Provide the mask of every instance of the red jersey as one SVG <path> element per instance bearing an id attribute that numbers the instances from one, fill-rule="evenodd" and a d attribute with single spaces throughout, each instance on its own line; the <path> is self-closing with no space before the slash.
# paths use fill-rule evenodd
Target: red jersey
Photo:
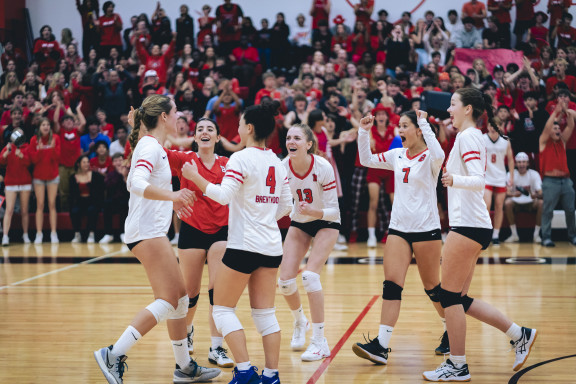
<path id="1" fill-rule="evenodd" d="M 107 123 L 105 124 L 100 126 L 101 132 L 103 135 L 108 136 L 113 142 L 114 136 L 114 128 L 113 124 Z"/>
<path id="2" fill-rule="evenodd" d="M 243 17 L 242 9 L 236 4 L 230 2 L 230 9 L 225 5 L 218 6 L 216 10 L 216 15 L 217 19 L 220 23 L 220 26 L 218 30 L 219 41 L 221 42 L 240 41 L 241 32 L 240 28 L 236 29 L 239 25 L 238 17 Z"/>
<path id="3" fill-rule="evenodd" d="M 65 56 L 57 41 L 49 41 L 39 38 L 35 42 L 33 53 L 36 55 L 42 56 L 44 60 L 39 60 L 39 70 L 43 77 L 47 74 L 55 72 L 57 63 L 57 59 L 54 58 L 54 52 L 58 53 L 61 58 Z"/>
<path id="4" fill-rule="evenodd" d="M 570 75 L 566 75 L 564 80 L 560 80 L 555 76 L 549 78 L 546 82 L 546 93 L 548 94 L 552 94 L 554 86 L 559 82 L 563 82 L 567 85 L 570 92 L 575 93 L 576 91 L 576 77 Z"/>
<path id="5" fill-rule="evenodd" d="M 236 135 L 238 130 L 241 112 L 236 110 L 236 107 L 234 106 L 225 107 L 221 105 L 215 112 L 216 117 L 216 121 L 220 127 L 221 135 L 230 140 Z"/>
<path id="6" fill-rule="evenodd" d="M 51 146 L 48 142 L 48 138 L 42 138 L 39 144 L 37 136 L 33 136 L 30 141 L 29 151 L 31 160 L 34 165 L 33 175 L 34 179 L 44 180 L 45 181 L 54 179 L 59 176 L 59 163 L 61 151 L 60 138 L 58 135 L 53 135 Z"/>
<path id="7" fill-rule="evenodd" d="M 550 15 L 550 23 L 549 25 L 553 28 L 556 24 L 556 20 L 561 19 L 563 11 L 567 12 L 571 5 L 571 0 L 548 0 L 547 8 Z"/>
<path id="8" fill-rule="evenodd" d="M 245 58 L 253 62 L 259 62 L 259 54 L 257 49 L 253 47 L 246 47 L 245 49 L 241 47 L 237 47 L 232 50 L 232 54 L 236 59 L 236 65 L 242 65 L 246 64 L 244 61 Z"/>
<path id="9" fill-rule="evenodd" d="M 11 124 L 12 124 L 12 119 L 10 114 L 10 110 L 7 110 L 2 113 L 2 115 L 0 119 L 0 126 L 7 126 Z M 22 107 L 23 115 L 23 121 L 27 121 L 26 120 L 30 112 L 29 108 L 24 107 L 23 109 Z"/>
<path id="10" fill-rule="evenodd" d="M 510 8 L 506 9 L 507 8 L 500 8 L 495 11 L 491 11 L 492 15 L 498 19 L 499 23 L 511 23 Z M 488 8 L 493 7 L 504 5 L 512 6 L 512 0 L 488 0 L 487 4 Z"/>
<path id="11" fill-rule="evenodd" d="M 106 173 L 114 168 L 112 164 L 112 160 L 110 156 L 107 156 L 104 162 L 101 162 L 98 157 L 98 156 L 91 158 L 90 161 L 91 170 L 94 171 L 98 172 L 103 175 L 106 175 Z"/>
<path id="12" fill-rule="evenodd" d="M 198 19 L 199 30 L 197 36 L 197 44 L 200 45 L 202 44 L 206 35 L 212 35 L 213 25 L 215 24 L 216 20 L 216 19 L 212 17 L 209 17 L 205 20 L 203 17 Z"/>
<path id="13" fill-rule="evenodd" d="M 321 20 L 325 20 L 329 21 L 329 15 L 326 11 L 324 7 L 327 2 L 327 0 L 314 0 L 313 8 L 312 13 L 312 29 L 318 29 L 318 22 Z"/>
<path id="14" fill-rule="evenodd" d="M 32 183 L 32 177 L 29 170 L 29 167 L 31 163 L 28 151 L 29 145 L 25 143 L 19 148 L 23 155 L 22 159 L 15 155 L 16 147 L 11 144 L 11 151 L 5 159 L 3 154 L 9 149 L 6 147 L 0 152 L 0 165 L 6 166 L 6 173 L 4 180 L 6 186 L 29 185 Z"/>
<path id="15" fill-rule="evenodd" d="M 572 149 L 576 149 L 576 134 L 573 133 L 570 137 L 566 143 L 566 148 L 571 150 Z M 567 126 L 567 119 L 565 114 L 561 114 L 557 120 L 562 132 Z M 551 100 L 546 106 L 545 110 L 551 115 L 555 109 L 557 104 L 557 100 Z M 569 109 L 576 110 L 576 103 L 571 101 L 567 104 Z"/>
<path id="16" fill-rule="evenodd" d="M 262 98 L 266 96 L 270 97 L 274 100 L 278 100 L 280 101 L 282 97 L 280 92 L 276 90 L 270 91 L 269 91 L 264 88 L 258 91 L 255 97 L 254 105 L 255 104 L 256 105 L 260 104 Z"/>
<path id="17" fill-rule="evenodd" d="M 160 84 L 165 84 L 167 79 L 167 73 L 169 65 L 172 60 L 174 56 L 175 46 L 175 40 L 172 40 L 167 50 L 164 55 L 152 56 L 148 52 L 141 43 L 137 40 L 136 47 L 138 56 L 141 62 L 146 65 L 146 70 L 156 70 L 159 80 Z"/>
<path id="18" fill-rule="evenodd" d="M 562 140 L 555 141 L 549 138 L 544 149 L 544 150 L 540 152 L 540 170 L 542 177 L 548 172 L 559 171 L 569 176 L 569 171 L 567 163 L 566 149 Z"/>
<path id="19" fill-rule="evenodd" d="M 572 27 L 568 26 L 569 27 L 560 26 L 557 28 L 558 48 L 565 48 L 572 45 L 573 41 L 576 40 L 576 29 Z"/>
<path id="20" fill-rule="evenodd" d="M 462 15 L 464 18 L 464 15 L 471 17 L 474 15 L 478 15 L 482 14 L 482 11 L 486 12 L 486 5 L 478 0 L 475 4 L 468 2 L 463 5 L 462 10 Z M 484 28 L 484 19 L 474 19 L 475 23 L 474 24 L 476 28 Z"/>
<path id="21" fill-rule="evenodd" d="M 172 171 L 179 177 L 180 183 L 182 189 L 186 188 L 195 192 L 197 199 L 193 207 L 193 212 L 191 216 L 183 219 L 189 225 L 207 234 L 213 234 L 219 231 L 223 227 L 228 225 L 228 206 L 220 204 L 205 196 L 199 188 L 192 182 L 182 176 L 181 169 L 185 163 L 194 161 L 198 167 L 199 174 L 203 176 L 209 182 L 215 184 L 220 184 L 225 174 L 228 158 L 215 155 L 215 162 L 211 169 L 207 168 L 195 152 L 190 151 L 184 152 L 170 150 L 166 150 Z"/>
<path id="22" fill-rule="evenodd" d="M 59 134 L 61 143 L 60 156 L 60 165 L 67 167 L 74 167 L 76 161 L 81 154 L 80 134 L 78 128 L 75 127 L 71 130 L 67 130 L 63 128 L 60 129 Z"/>
<path id="23" fill-rule="evenodd" d="M 541 48 L 549 44 L 547 43 L 546 38 L 547 37 L 549 33 L 549 29 L 543 26 L 539 27 L 535 26 L 530 28 L 530 31 L 531 37 L 535 39 L 537 44 L 538 48 Z M 539 57 L 537 57 L 537 60 L 539 60 Z"/>
<path id="24" fill-rule="evenodd" d="M 99 18 L 100 26 L 99 25 L 101 38 L 100 45 L 105 46 L 122 46 L 122 40 L 120 31 L 122 30 L 122 20 L 120 16 L 116 13 L 109 17 L 105 15 Z"/>

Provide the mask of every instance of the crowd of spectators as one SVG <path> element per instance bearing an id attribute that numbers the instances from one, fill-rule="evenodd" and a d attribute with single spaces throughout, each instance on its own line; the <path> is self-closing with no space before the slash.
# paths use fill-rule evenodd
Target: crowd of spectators
<path id="1" fill-rule="evenodd" d="M 475 87 L 491 95 L 500 131 L 509 137 L 514 153 L 526 153 L 529 167 L 539 172 L 543 178 L 561 179 L 571 187 L 553 192 L 555 201 L 548 201 L 544 181 L 542 227 L 560 199 L 566 212 L 570 239 L 574 244 L 574 193 L 572 181 L 576 176 L 576 135 L 566 130 L 573 126 L 576 95 L 576 29 L 571 27 L 570 0 L 548 0 L 547 12 L 534 12 L 535 0 L 506 0 L 468 1 L 460 9 L 447 11 L 446 19 L 430 10 L 417 21 L 406 11 L 398 22 L 392 24 L 385 9 L 374 10 L 374 0 L 362 0 L 354 4 L 355 21 L 331 13 L 331 0 L 311 0 L 311 7 L 289 22 L 280 11 L 273 18 L 253 22 L 240 5 L 226 0 L 214 10 L 206 4 L 201 17 L 193 18 L 187 5 L 179 6 L 180 16 L 171 21 L 159 1 L 151 16 L 135 7 L 133 16 L 116 14 L 113 1 L 75 0 L 84 30 L 77 40 L 66 27 L 58 39 L 49 24 L 41 28 L 30 57 L 10 40 L 3 42 L 0 83 L 0 121 L 3 173 L 7 199 L 3 244 L 8 244 L 8 231 L 17 195 L 21 201 L 15 206 L 25 215 L 32 195 L 31 210 L 36 210 L 36 228 L 42 229 L 45 206 L 50 214 L 51 241 L 58 242 L 56 212 L 70 212 L 76 240 L 95 241 L 95 216 L 104 211 L 107 232 L 101 241 L 110 242 L 121 233 L 111 233 L 113 213 L 125 216 L 127 165 L 122 161 L 127 152 L 128 111 L 150 94 L 172 95 L 181 114 L 178 137 L 170 137 L 164 145 L 170 149 L 190 149 L 195 123 L 201 117 L 214 117 L 223 135 L 219 153 L 226 155 L 243 148 L 236 131 L 242 110 L 250 105 L 279 99 L 283 109 L 268 145 L 280 158 L 286 155 L 284 140 L 287 129 L 293 123 L 307 123 L 316 133 L 321 154 L 331 162 L 338 176 L 345 236 L 352 242 L 358 238 L 360 211 L 368 209 L 368 228 L 385 238 L 388 214 L 393 198 L 393 184 L 386 175 L 370 176 L 357 160 L 356 133 L 359 119 L 369 112 L 377 116 L 372 135 L 373 151 L 386 151 L 394 142 L 400 112 L 426 107 L 424 96 L 428 92 L 450 93 L 461 87 Z M 501 63 L 490 73 L 482 59 L 476 59 L 465 73 L 453 64 L 455 48 L 489 49 L 506 48 L 524 52 L 523 65 Z M 447 154 L 457 134 L 441 111 L 430 117 Z M 443 191 L 438 189 L 441 218 L 446 203 Z M 508 196 L 517 198 L 518 188 L 509 184 Z M 28 220 L 23 220 L 24 240 L 28 242 Z M 482 117 L 477 125 L 486 132 L 488 121 Z M 82 217 L 90 218 L 82 237 Z M 515 25 L 511 26 L 511 11 L 516 13 Z M 34 241 L 43 242 L 40 230 Z M 370 190 L 370 199 L 360 198 Z M 535 199 L 543 197 L 532 191 Z"/>

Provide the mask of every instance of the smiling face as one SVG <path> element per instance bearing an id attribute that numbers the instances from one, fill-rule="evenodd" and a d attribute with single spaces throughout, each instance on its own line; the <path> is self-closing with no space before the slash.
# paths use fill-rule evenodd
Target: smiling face
<path id="1" fill-rule="evenodd" d="M 459 94 L 458 93 L 454 93 L 451 98 L 450 106 L 447 110 L 449 113 L 454 127 L 459 129 L 462 128 L 462 125 L 467 116 L 467 115 L 471 115 L 472 111 L 472 107 L 470 105 L 466 106 L 463 105 Z"/>
<path id="2" fill-rule="evenodd" d="M 176 122 L 178 117 L 177 114 L 177 109 L 175 104 L 173 100 L 171 100 L 170 105 L 171 103 L 171 108 L 170 113 L 166 115 L 164 112 L 160 115 L 165 119 L 164 121 L 166 133 L 175 135 L 176 133 Z"/>
<path id="3" fill-rule="evenodd" d="M 51 128 L 50 124 L 48 120 L 43 120 L 41 124 L 40 125 L 39 130 L 42 136 L 48 136 L 49 133 Z"/>
<path id="4" fill-rule="evenodd" d="M 79 169 L 83 172 L 88 172 L 90 169 L 90 162 L 88 158 L 89 157 L 84 156 L 80 162 L 79 167 Z"/>
<path id="5" fill-rule="evenodd" d="M 307 138 L 302 128 L 295 126 L 290 128 L 287 134 L 286 141 L 286 145 L 290 158 L 302 157 L 306 155 L 314 143 L 311 141 L 307 141 Z"/>
<path id="6" fill-rule="evenodd" d="M 213 150 L 216 144 L 216 143 L 220 141 L 220 136 L 214 123 L 208 120 L 202 120 L 196 125 L 195 136 L 195 140 L 199 148 L 209 148 Z"/>

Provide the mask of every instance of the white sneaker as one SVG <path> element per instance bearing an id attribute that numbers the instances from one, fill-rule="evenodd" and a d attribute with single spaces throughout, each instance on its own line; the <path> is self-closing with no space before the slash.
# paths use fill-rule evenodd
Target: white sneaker
<path id="1" fill-rule="evenodd" d="M 209 362 L 213 364 L 217 364 L 220 368 L 230 368 L 234 366 L 234 361 L 226 355 L 227 350 L 220 346 L 214 350 L 210 347 L 208 358 Z"/>
<path id="2" fill-rule="evenodd" d="M 174 237 L 170 242 L 172 245 L 178 245 L 179 237 L 179 233 L 176 233 Z"/>
<path id="3" fill-rule="evenodd" d="M 122 243 L 125 243 L 125 236 L 123 232 L 121 235 L 120 233 L 120 238 Z"/>
<path id="4" fill-rule="evenodd" d="M 50 240 L 51 238 L 51 243 L 54 244 L 58 244 L 59 242 L 58 236 L 57 233 L 53 232 L 51 234 Z"/>
<path id="5" fill-rule="evenodd" d="M 339 234 L 338 236 L 337 243 L 344 244 L 348 243 L 347 242 L 347 241 L 344 235 L 343 234 Z"/>
<path id="6" fill-rule="evenodd" d="M 377 239 L 374 237 L 369 237 L 367 241 L 367 246 L 370 248 L 375 248 L 377 245 Z"/>
<path id="7" fill-rule="evenodd" d="M 291 346 L 292 350 L 301 350 L 304 346 L 306 342 L 306 333 L 310 328 L 310 324 L 307 319 L 304 323 L 297 321 L 294 322 L 294 328 L 293 335 L 291 341 Z"/>
<path id="8" fill-rule="evenodd" d="M 80 243 L 81 241 L 81 234 L 78 232 L 76 232 L 74 237 L 71 242 L 74 243 Z"/>
<path id="9" fill-rule="evenodd" d="M 540 237 L 539 233 L 535 233 L 533 237 L 533 242 L 536 243 L 541 243 L 542 241 L 541 237 Z"/>
<path id="10" fill-rule="evenodd" d="M 2 246 L 8 246 L 9 244 L 9 239 L 8 235 L 3 235 L 2 240 Z"/>
<path id="11" fill-rule="evenodd" d="M 522 327 L 522 335 L 519 340 L 515 341 L 509 341 L 515 350 L 515 361 L 513 367 L 513 371 L 517 371 L 523 366 L 529 355 L 532 347 L 537 336 L 537 330 L 528 328 Z"/>
<path id="12" fill-rule="evenodd" d="M 334 247 L 332 248 L 336 251 L 344 251 L 348 250 L 348 246 L 344 243 L 335 243 Z"/>
<path id="13" fill-rule="evenodd" d="M 43 242 L 43 235 L 40 231 L 40 233 L 38 233 L 37 232 L 36 237 L 34 241 L 34 244 L 42 244 Z"/>
<path id="14" fill-rule="evenodd" d="M 99 244 L 107 244 L 112 242 L 114 238 L 111 235 L 107 234 L 99 241 Z"/>
<path id="15" fill-rule="evenodd" d="M 90 232 L 88 237 L 87 239 L 87 243 L 93 244 L 94 242 L 95 244 L 94 233 L 92 232 Z"/>
<path id="16" fill-rule="evenodd" d="M 505 240 L 506 243 L 517 242 L 519 241 L 519 238 L 517 234 L 513 233 L 512 234 L 512 235 Z"/>
<path id="17" fill-rule="evenodd" d="M 440 365 L 436 370 L 423 372 L 422 376 L 428 381 L 439 382 L 443 382 L 470 381 L 471 379 L 467 364 L 465 364 L 460 368 L 455 367 L 455 366 L 450 359 L 448 359 Z"/>
<path id="18" fill-rule="evenodd" d="M 316 361 L 330 356 L 330 350 L 326 339 L 325 337 L 322 341 L 318 341 L 313 339 L 307 349 L 301 356 L 302 361 Z"/>
<path id="19" fill-rule="evenodd" d="M 31 242 L 29 238 L 28 233 L 24 233 L 23 236 L 23 240 L 24 244 L 30 244 Z"/>

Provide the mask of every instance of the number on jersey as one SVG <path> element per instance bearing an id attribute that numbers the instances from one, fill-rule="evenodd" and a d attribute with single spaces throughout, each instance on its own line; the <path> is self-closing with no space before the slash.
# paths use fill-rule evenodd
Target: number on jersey
<path id="1" fill-rule="evenodd" d="M 267 174 L 266 181 L 266 186 L 271 188 L 270 189 L 270 194 L 274 194 L 275 192 L 276 182 L 275 171 L 275 167 L 274 166 L 270 167 L 269 166 L 268 176 Z"/>
<path id="2" fill-rule="evenodd" d="M 497 161 L 497 156 L 496 154 L 492 154 L 491 157 L 491 161 L 492 163 L 496 163 Z"/>
<path id="3" fill-rule="evenodd" d="M 408 180 L 410 171 L 410 167 L 406 167 L 408 168 L 403 168 L 402 170 L 405 174 L 403 179 L 403 183 L 408 183 Z"/>
<path id="4" fill-rule="evenodd" d="M 313 198 L 311 189 L 305 189 L 303 190 L 299 189 L 295 192 L 297 192 L 298 198 L 300 202 L 304 201 L 310 204 L 313 202 Z"/>

